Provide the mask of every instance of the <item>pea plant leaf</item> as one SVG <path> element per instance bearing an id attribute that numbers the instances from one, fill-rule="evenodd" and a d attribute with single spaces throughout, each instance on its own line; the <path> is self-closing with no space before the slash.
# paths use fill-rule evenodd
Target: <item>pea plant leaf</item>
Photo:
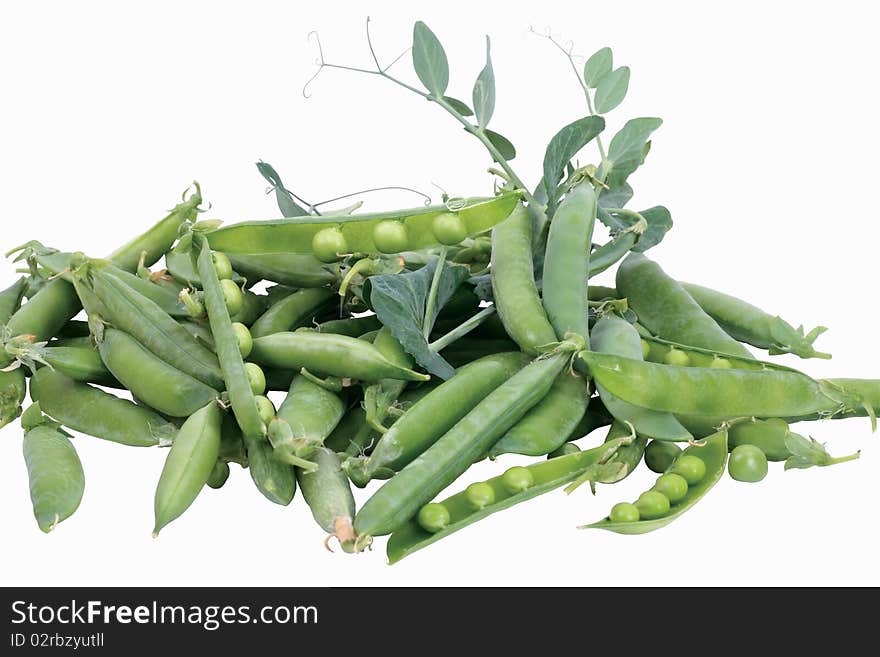
<path id="1" fill-rule="evenodd" d="M 486 129 L 483 130 L 485 135 L 496 149 L 504 160 L 509 161 L 516 157 L 516 150 L 513 144 L 504 136 L 496 132 Z"/>
<path id="2" fill-rule="evenodd" d="M 279 208 L 283 217 L 290 217 L 305 216 L 309 213 L 297 203 L 293 198 L 291 194 L 285 187 L 279 175 L 274 168 L 268 163 L 259 160 L 256 165 L 260 174 L 272 185 Z"/>
<path id="3" fill-rule="evenodd" d="M 547 214 L 551 217 L 559 197 L 558 186 L 562 179 L 566 166 L 582 148 L 599 134 L 605 127 L 604 118 L 597 116 L 588 116 L 570 123 L 557 132 L 550 141 L 545 152 L 543 163 L 543 181 L 547 198 Z"/>
<path id="4" fill-rule="evenodd" d="M 631 199 L 634 193 L 632 187 L 625 182 L 618 186 L 613 188 L 602 189 L 598 198 L 598 205 L 602 208 L 624 208 Z"/>
<path id="5" fill-rule="evenodd" d="M 629 67 L 624 66 L 613 70 L 603 76 L 597 83 L 595 94 L 595 111 L 599 114 L 604 114 L 616 108 L 623 100 L 627 93 L 630 76 L 630 71 Z"/>
<path id="6" fill-rule="evenodd" d="M 589 57 L 585 64 L 583 74 L 585 82 L 588 88 L 595 89 L 602 78 L 612 71 L 613 57 L 611 49 L 605 46 Z"/>
<path id="7" fill-rule="evenodd" d="M 605 167 L 611 168 L 606 177 L 606 184 L 613 189 L 622 186 L 627 178 L 643 163 L 649 147 L 648 139 L 652 133 L 662 125 L 662 118 L 643 117 L 629 120 L 612 139 L 608 149 Z"/>
<path id="8" fill-rule="evenodd" d="M 661 242 L 665 235 L 673 227 L 673 222 L 670 211 L 665 206 L 655 206 L 639 213 L 644 217 L 648 224 L 647 228 L 633 248 L 633 251 L 644 252 Z"/>
<path id="9" fill-rule="evenodd" d="M 475 83 L 472 95 L 474 110 L 478 126 L 485 129 L 494 114 L 495 100 L 495 80 L 490 51 L 490 40 L 488 36 L 486 38 L 486 63 Z"/>
<path id="10" fill-rule="evenodd" d="M 450 96 L 443 96 L 443 100 L 462 117 L 468 117 L 473 115 L 475 113 L 462 101 Z"/>
<path id="11" fill-rule="evenodd" d="M 418 77 L 427 90 L 436 98 L 443 98 L 449 81 L 449 72 L 448 61 L 444 49 L 435 35 L 423 21 L 417 21 L 414 26 L 413 33 L 413 65 Z"/>
<path id="12" fill-rule="evenodd" d="M 382 324 L 386 326 L 409 354 L 430 373 L 442 379 L 449 379 L 456 371 L 443 357 L 431 350 L 423 335 L 422 328 L 425 318 L 426 304 L 437 263 L 437 259 L 412 273 L 373 276 L 368 279 L 368 296 L 372 307 Z M 471 275 L 466 267 L 446 263 L 441 273 L 434 310 L 428 322 L 433 325 L 441 308 L 446 304 L 456 290 Z"/>

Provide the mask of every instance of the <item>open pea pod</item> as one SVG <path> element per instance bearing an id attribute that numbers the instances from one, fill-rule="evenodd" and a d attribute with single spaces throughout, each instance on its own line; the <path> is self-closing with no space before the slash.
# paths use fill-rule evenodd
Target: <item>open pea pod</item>
<path id="1" fill-rule="evenodd" d="M 211 248 L 233 254 L 311 253 L 314 236 L 326 228 L 339 228 L 348 252 L 374 253 L 381 252 L 374 241 L 374 229 L 384 221 L 400 222 L 405 228 L 406 248 L 400 250 L 418 250 L 440 243 L 434 232 L 434 220 L 442 215 L 453 215 L 461 220 L 467 236 L 474 236 L 487 231 L 507 217 L 519 201 L 520 193 L 508 192 L 492 198 L 474 198 L 450 200 L 447 204 L 381 213 L 354 215 L 308 216 L 262 221 L 246 221 L 221 228 L 206 234 Z"/>
<path id="2" fill-rule="evenodd" d="M 511 490 L 505 481 L 506 474 L 484 481 L 481 486 L 486 492 L 481 498 L 482 505 L 474 503 L 473 486 L 440 502 L 449 513 L 449 521 L 443 529 L 434 533 L 429 532 L 422 528 L 416 519 L 412 519 L 394 531 L 387 544 L 387 557 L 391 565 L 411 554 L 493 513 L 503 510 L 569 483 L 586 472 L 589 468 L 607 463 L 608 469 L 598 467 L 592 479 L 606 482 L 614 481 L 628 474 L 626 467 L 611 460 L 618 448 L 629 443 L 633 438 L 627 437 L 613 440 L 592 449 L 558 457 L 515 470 L 528 470 L 532 484 L 523 490 Z"/>
<path id="3" fill-rule="evenodd" d="M 579 528 L 598 528 L 629 535 L 644 534 L 666 526 L 679 517 L 701 500 L 723 476 L 728 453 L 728 434 L 726 429 L 712 435 L 702 442 L 693 444 L 681 453 L 684 455 L 693 455 L 702 459 L 706 466 L 706 473 L 702 480 L 688 488 L 687 494 L 679 501 L 671 505 L 669 512 L 660 518 L 630 522 L 613 522 L 607 517 L 595 523 Z"/>

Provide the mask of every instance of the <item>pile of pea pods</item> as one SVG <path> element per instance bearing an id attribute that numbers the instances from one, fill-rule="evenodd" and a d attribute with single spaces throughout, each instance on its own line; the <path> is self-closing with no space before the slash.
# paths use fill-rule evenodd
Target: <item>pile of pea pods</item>
<path id="1" fill-rule="evenodd" d="M 731 295 L 674 279 L 644 253 L 662 238 L 655 213 L 623 210 L 625 176 L 613 184 L 611 160 L 624 170 L 616 136 L 599 166 L 577 167 L 563 157 L 556 185 L 541 184 L 551 195 L 527 192 L 509 172 L 493 196 L 444 199 L 440 204 L 374 214 L 360 213 L 358 206 L 326 214 L 299 205 L 269 164 L 257 165 L 275 190 L 282 219 L 223 224 L 200 216 L 205 206 L 197 183 L 149 230 L 102 259 L 33 242 L 13 250 L 24 275 L 0 294 L 0 427 L 20 418 L 33 509 L 39 528 L 47 533 L 77 511 L 86 482 L 70 431 L 129 446 L 165 450 L 165 464 L 155 483 L 154 536 L 185 513 L 208 488 L 221 489 L 232 472 L 246 471 L 263 498 L 276 505 L 307 504 L 325 539 L 350 553 L 364 552 L 376 537 L 388 535 L 387 556 L 392 563 L 484 517 L 553 490 L 615 484 L 643 464 L 660 476 L 635 502 L 621 501 L 587 527 L 637 535 L 668 525 L 704 498 L 726 472 L 738 482 L 761 482 L 771 462 L 785 462 L 785 469 L 827 466 L 859 456 L 832 457 L 819 442 L 794 432 L 791 425 L 808 420 L 869 417 L 880 407 L 880 380 L 821 379 L 768 360 L 774 354 L 827 358 L 812 345 L 824 328 L 808 332 Z M 438 500 L 474 463 L 514 454 L 534 459 Z M 593 285 L 590 278 L 615 267 L 615 287 Z M 593 240 L 597 220 L 612 227 L 607 243 Z M 601 50 L 583 88 L 592 88 L 596 67 L 612 64 Z M 351 487 L 370 489 L 358 510 Z M 457 106 L 429 86 L 428 100 Z M 647 155 L 643 128 L 637 164 Z M 600 124 L 592 120 L 576 128 L 588 132 Z M 761 360 L 746 345 L 768 353 Z"/>

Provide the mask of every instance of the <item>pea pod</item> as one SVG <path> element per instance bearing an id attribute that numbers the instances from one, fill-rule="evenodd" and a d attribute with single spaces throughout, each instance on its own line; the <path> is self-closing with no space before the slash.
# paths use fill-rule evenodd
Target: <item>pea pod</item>
<path id="1" fill-rule="evenodd" d="M 563 340 L 569 332 L 581 336 L 589 347 L 588 309 L 587 304 L 587 282 L 589 274 L 592 236 L 596 213 L 596 195 L 589 182 L 583 182 L 567 193 L 553 216 L 548 233 L 543 272 L 543 304 L 549 320 L 555 331 L 556 337 Z"/>
<path id="2" fill-rule="evenodd" d="M 545 398 L 534 407 L 501 438 L 489 451 L 489 457 L 494 458 L 502 454 L 511 453 L 538 456 L 546 455 L 564 444 L 587 411 L 589 396 L 587 384 L 584 378 L 564 371 L 556 380 Z"/>
<path id="3" fill-rule="evenodd" d="M 708 315 L 714 319 L 730 336 L 737 340 L 768 351 L 772 355 L 791 353 L 803 358 L 818 358 L 829 359 L 830 355 L 815 350 L 812 342 L 827 329 L 820 326 L 805 335 L 802 325 L 798 330 L 780 317 L 772 315 L 738 298 L 704 287 L 687 283 L 680 284 Z"/>
<path id="4" fill-rule="evenodd" d="M 672 504 L 668 513 L 659 518 L 648 520 L 639 520 L 632 522 L 613 522 L 608 518 L 580 528 L 599 528 L 622 534 L 643 534 L 666 526 L 690 509 L 705 496 L 724 474 L 728 451 L 728 435 L 726 430 L 722 430 L 702 441 L 685 449 L 680 456 L 698 456 L 705 464 L 706 473 L 703 478 L 697 483 L 688 487 L 686 495 L 679 501 Z"/>
<path id="5" fill-rule="evenodd" d="M 758 360 L 752 357 L 739 357 L 712 350 L 677 343 L 651 336 L 642 336 L 643 344 L 647 349 L 645 360 L 658 363 L 669 363 L 672 359 L 671 352 L 682 359 L 682 366 L 705 367 L 709 368 L 728 367 L 739 369 L 762 371 L 768 370 L 791 371 L 798 371 L 781 364 Z"/>
<path id="6" fill-rule="evenodd" d="M 310 459 L 312 451 L 321 446 L 340 421 L 345 413 L 345 405 L 340 395 L 313 382 L 301 375 L 296 375 L 293 380 L 287 396 L 279 408 L 277 415 L 289 425 L 291 432 L 283 444 L 272 442 L 277 457 L 284 462 L 286 456 L 294 456 L 300 459 Z M 270 440 L 274 437 L 270 434 Z"/>
<path id="7" fill-rule="evenodd" d="M 212 248 L 231 254 L 245 254 L 254 255 L 288 253 L 312 253 L 313 241 L 320 231 L 336 227 L 341 235 L 346 252 L 379 253 L 373 237 L 376 226 L 390 220 L 402 223 L 405 227 L 410 251 L 437 245 L 439 241 L 434 232 L 435 219 L 452 213 L 463 225 L 466 237 L 485 232 L 507 217 L 519 200 L 519 193 L 511 192 L 491 198 L 464 199 L 441 205 L 375 214 L 333 216 L 332 221 L 327 217 L 311 215 L 267 221 L 249 221 L 223 227 L 208 234 L 208 240 Z"/>
<path id="8" fill-rule="evenodd" d="M 256 294 L 250 290 L 244 290 L 242 293 L 242 306 L 240 310 L 231 316 L 232 321 L 241 323 L 250 326 L 263 314 L 266 309 L 267 296 Z"/>
<path id="9" fill-rule="evenodd" d="M 76 284 L 81 297 L 87 298 L 90 293 L 97 297 L 100 304 L 99 314 L 111 325 L 129 334 L 156 356 L 209 386 L 219 388 L 223 386 L 223 377 L 215 354 L 194 339 L 190 333 L 152 301 L 133 290 L 116 278 L 103 272 L 100 263 L 93 263 L 77 276 Z"/>
<path id="10" fill-rule="evenodd" d="M 338 298 L 334 292 L 327 288 L 312 288 L 298 291 L 284 298 L 268 308 L 251 326 L 251 334 L 256 338 L 277 333 L 294 330 L 303 326 L 310 326 L 316 314 Z"/>
<path id="11" fill-rule="evenodd" d="M 492 514 L 533 498 L 562 486 L 591 469 L 593 479 L 598 478 L 606 471 L 595 467 L 607 461 L 627 439 L 617 439 L 593 449 L 546 460 L 526 467 L 533 483 L 524 490 L 511 492 L 504 479 L 504 475 L 493 478 L 479 484 L 487 492 L 482 500 L 477 500 L 471 487 L 440 502 L 448 512 L 449 520 L 445 527 L 434 533 L 424 530 L 414 517 L 395 529 L 387 544 L 387 557 L 391 565 L 409 555 L 459 530 Z"/>
<path id="12" fill-rule="evenodd" d="M 406 382 L 398 379 L 382 379 L 368 386 L 364 392 L 364 400 L 365 416 L 367 423 L 378 431 L 384 433 L 386 429 L 383 424 L 390 408 L 402 393 L 406 386 Z M 373 342 L 374 347 L 387 359 L 398 366 L 409 369 L 413 367 L 414 361 L 387 327 L 382 327 Z"/>
<path id="13" fill-rule="evenodd" d="M 105 326 L 100 333 L 99 342 L 100 357 L 112 375 L 124 385 L 139 400 L 163 414 L 172 417 L 188 417 L 220 396 L 218 391 L 170 365 L 153 354 L 125 332 Z"/>
<path id="14" fill-rule="evenodd" d="M 535 283 L 532 253 L 531 216 L 525 207 L 518 205 L 506 219 L 493 229 L 492 240 L 491 273 L 495 307 L 507 333 L 526 353 L 533 355 L 538 353 L 538 347 L 556 341 L 556 334 L 546 315 Z"/>
<path id="15" fill-rule="evenodd" d="M 697 303 L 678 282 L 671 278 L 655 263 L 640 253 L 630 253 L 618 268 L 616 279 L 617 290 L 627 299 L 629 306 L 639 317 L 639 322 L 654 334 L 671 341 L 708 349 L 735 356 L 751 357 L 749 351 L 724 331 Z"/>
<path id="16" fill-rule="evenodd" d="M 624 423 L 629 423 L 641 435 L 658 440 L 681 441 L 690 441 L 693 437 L 672 414 L 653 410 L 629 403 L 611 393 L 605 386 L 597 382 L 596 387 L 605 406 L 614 418 Z M 628 321 L 613 315 L 606 315 L 597 321 L 592 332 L 594 350 L 598 352 L 621 356 L 636 360 L 642 360 L 642 345 L 640 336 Z"/>
<path id="17" fill-rule="evenodd" d="M 471 411 L 482 400 L 509 379 L 528 362 L 528 358 L 519 352 L 487 356 L 463 367 L 450 379 L 440 385 L 410 407 L 381 438 L 368 458 L 347 461 L 346 467 L 353 482 L 359 486 L 363 486 L 384 471 L 398 472 L 424 452 Z"/>
<path id="18" fill-rule="evenodd" d="M 345 552 L 355 552 L 355 535 L 352 524 L 355 513 L 355 502 L 347 476 L 342 469 L 339 457 L 331 450 L 321 447 L 311 456 L 317 467 L 311 473 L 297 469 L 297 480 L 304 499 L 308 505 L 317 524 L 328 534 L 328 538 L 335 537 Z"/>
<path id="19" fill-rule="evenodd" d="M 21 367 L 14 369 L 0 372 L 0 429 L 19 416 L 21 412 L 21 405 L 27 393 L 27 386 L 24 369 Z"/>
<path id="20" fill-rule="evenodd" d="M 115 388 L 121 387 L 120 382 L 112 375 L 103 362 L 99 353 L 92 345 L 88 344 L 83 346 L 51 346 L 43 348 L 40 353 L 43 360 L 53 369 L 77 381 Z"/>
<path id="21" fill-rule="evenodd" d="M 844 390 L 826 381 L 816 381 L 796 371 L 758 371 L 668 366 L 594 352 L 584 351 L 580 356 L 585 359 L 594 379 L 616 396 L 632 404 L 663 412 L 731 418 L 742 417 L 793 417 L 820 414 L 831 416 L 843 413 L 860 405 L 860 401 Z"/>
<path id="22" fill-rule="evenodd" d="M 59 523 L 72 515 L 80 505 L 85 485 L 83 468 L 69 435 L 57 424 L 43 417 L 37 404 L 26 412 L 22 422 L 25 433 L 23 446 L 24 458 L 28 473 L 30 493 L 34 514 L 40 529 L 47 533 L 53 530 Z"/>
<path id="23" fill-rule="evenodd" d="M 375 536 L 389 533 L 414 516 L 419 508 L 456 479 L 547 394 L 554 380 L 571 359 L 571 343 L 565 342 L 553 353 L 539 358 L 523 368 L 481 401 L 447 432 L 417 458 L 383 485 L 362 507 L 355 519 L 355 529 L 359 535 Z"/>
<path id="24" fill-rule="evenodd" d="M 59 372 L 43 367 L 31 378 L 31 397 L 38 402 L 45 413 L 70 429 L 105 440 L 138 447 L 149 447 L 173 440 L 177 432 L 177 428 L 155 412 L 124 399 L 119 398 L 93 386 L 75 381 Z"/>
<path id="25" fill-rule="evenodd" d="M 235 268 L 252 284 L 260 280 L 267 280 L 297 288 L 317 288 L 329 286 L 336 282 L 337 276 L 333 269 L 310 254 L 288 253 L 243 254 L 229 254 L 230 260 Z"/>
<path id="26" fill-rule="evenodd" d="M 429 376 L 394 364 L 382 355 L 374 346 L 363 340 L 341 335 L 318 333 L 307 329 L 294 332 L 283 332 L 254 339 L 252 357 L 255 362 L 271 367 L 298 370 L 306 367 L 310 372 L 368 381 L 393 378 L 411 381 L 429 381 Z"/>
<path id="27" fill-rule="evenodd" d="M 0 326 L 5 325 L 13 314 L 18 311 L 21 306 L 23 298 L 28 286 L 27 278 L 21 276 L 13 285 L 0 292 Z"/>
<path id="28" fill-rule="evenodd" d="M 321 333 L 344 335 L 351 337 L 358 337 L 370 331 L 379 330 L 382 326 L 376 315 L 370 315 L 361 317 L 354 317 L 343 319 L 331 320 L 321 323 L 316 326 L 316 330 Z"/>
<path id="29" fill-rule="evenodd" d="M 627 254 L 635 245 L 638 240 L 638 234 L 634 231 L 627 231 L 616 235 L 613 239 L 592 251 L 589 264 L 589 276 L 592 277 L 608 269 L 615 264 Z"/>
<path id="30" fill-rule="evenodd" d="M 165 254 L 165 263 L 167 270 L 175 280 L 182 284 L 200 289 L 202 288 L 202 282 L 194 263 L 189 252 L 184 252 L 176 247 L 174 249 Z M 233 272 L 232 280 L 238 284 L 244 284 L 246 279 L 236 272 Z"/>
<path id="31" fill-rule="evenodd" d="M 244 436 L 249 471 L 252 479 L 257 488 L 265 498 L 274 503 L 284 506 L 289 505 L 295 495 L 296 487 L 296 479 L 293 466 L 282 462 L 275 455 L 271 444 L 266 439 L 251 438 Z"/>
<path id="32" fill-rule="evenodd" d="M 181 428 L 167 456 L 156 490 L 154 503 L 155 521 L 153 536 L 157 536 L 161 529 L 184 513 L 194 501 L 210 478 L 219 456 L 222 415 L 219 405 L 213 401 L 187 419 Z"/>
<path id="33" fill-rule="evenodd" d="M 197 261 L 197 268 L 204 287 L 204 300 L 212 333 L 215 340 L 217 355 L 231 406 L 237 421 L 245 436 L 259 439 L 266 435 L 266 426 L 261 418 L 240 350 L 239 345 L 226 304 L 223 291 L 215 268 L 211 252 L 201 235 L 195 234 L 193 244 L 194 248 L 198 248 Z"/>

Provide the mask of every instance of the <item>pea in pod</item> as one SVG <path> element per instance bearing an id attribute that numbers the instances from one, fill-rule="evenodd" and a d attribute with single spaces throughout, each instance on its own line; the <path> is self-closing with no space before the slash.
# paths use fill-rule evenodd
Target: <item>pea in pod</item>
<path id="1" fill-rule="evenodd" d="M 685 456 L 696 456 L 705 463 L 706 471 L 702 479 L 694 485 L 689 486 L 686 495 L 680 500 L 671 504 L 669 511 L 660 518 L 639 520 L 631 522 L 612 522 L 609 517 L 581 528 L 599 528 L 622 534 L 643 534 L 666 526 L 682 515 L 700 501 L 723 476 L 728 453 L 728 434 L 726 430 L 722 430 L 702 441 L 687 448 L 678 458 Z"/>
<path id="2" fill-rule="evenodd" d="M 297 370 L 305 368 L 311 372 L 344 378 L 372 381 L 393 378 L 410 381 L 428 381 L 430 376 L 394 364 L 386 358 L 371 344 L 363 340 L 342 335 L 327 334 L 308 330 L 301 330 L 293 332 L 283 332 L 254 339 L 252 357 L 255 362 L 274 368 Z"/>
<path id="3" fill-rule="evenodd" d="M 333 291 L 327 288 L 312 288 L 298 291 L 282 299 L 268 308 L 251 326 L 251 334 L 256 338 L 277 333 L 294 330 L 303 326 L 310 326 L 316 314 L 338 298 Z"/>
<path id="4" fill-rule="evenodd" d="M 250 254 L 229 254 L 229 259 L 237 271 L 251 284 L 261 280 L 269 280 L 280 284 L 302 289 L 326 287 L 337 281 L 337 275 L 333 269 L 310 254 L 292 253 L 280 253 Z"/>
<path id="5" fill-rule="evenodd" d="M 212 401 L 187 419 L 182 426 L 167 456 L 156 490 L 154 503 L 155 523 L 153 534 L 154 538 L 166 526 L 185 512 L 194 501 L 210 478 L 219 456 L 221 433 L 222 412 L 218 404 Z"/>
<path id="6" fill-rule="evenodd" d="M 30 493 L 34 514 L 40 529 L 47 533 L 53 530 L 59 523 L 72 515 L 80 505 L 85 485 L 83 468 L 69 435 L 56 423 L 50 421 L 41 415 L 39 404 L 35 404 L 23 416 L 22 425 L 25 430 L 23 449 L 28 474 Z"/>
<path id="7" fill-rule="evenodd" d="M 207 238 L 212 248 L 231 254 L 272 254 L 289 253 L 308 254 L 313 252 L 313 242 L 321 231 L 332 230 L 339 232 L 341 252 L 378 253 L 379 249 L 374 242 L 374 230 L 383 222 L 391 220 L 402 223 L 406 229 L 409 250 L 417 250 L 437 245 L 440 241 L 434 231 L 435 220 L 451 214 L 459 220 L 464 230 L 464 237 L 476 235 L 487 231 L 507 217 L 519 201 L 520 193 L 508 192 L 493 198 L 463 199 L 440 205 L 386 213 L 326 217 L 312 215 L 266 221 L 249 221 L 223 227 L 209 233 Z"/>
<path id="8" fill-rule="evenodd" d="M 520 478 L 531 483 L 522 490 L 512 490 L 507 480 L 512 477 L 507 473 L 472 486 L 438 503 L 447 510 L 448 520 L 442 528 L 434 532 L 426 531 L 415 517 L 394 530 L 387 544 L 387 556 L 390 564 L 394 564 L 410 554 L 492 514 L 533 498 L 562 486 L 589 471 L 592 479 L 601 479 L 609 475 L 613 479 L 617 478 L 620 467 L 598 468 L 610 460 L 618 449 L 628 442 L 631 438 L 619 438 L 592 449 L 551 459 L 522 468 L 528 474 Z"/>
<path id="9" fill-rule="evenodd" d="M 151 410 L 125 399 L 121 399 L 89 384 L 78 382 L 56 371 L 42 367 L 31 379 L 31 397 L 38 402 L 45 413 L 67 427 L 84 434 L 130 446 L 149 447 L 172 441 L 177 433 L 176 427 L 161 416 Z"/>
<path id="10" fill-rule="evenodd" d="M 553 352 L 537 359 L 519 371 L 480 402 L 446 433 L 423 453 L 387 482 L 364 504 L 355 519 L 355 528 L 359 535 L 375 536 L 389 533 L 414 516 L 419 508 L 456 479 L 547 394 L 557 376 L 570 362 L 575 343 L 563 342 Z"/>

